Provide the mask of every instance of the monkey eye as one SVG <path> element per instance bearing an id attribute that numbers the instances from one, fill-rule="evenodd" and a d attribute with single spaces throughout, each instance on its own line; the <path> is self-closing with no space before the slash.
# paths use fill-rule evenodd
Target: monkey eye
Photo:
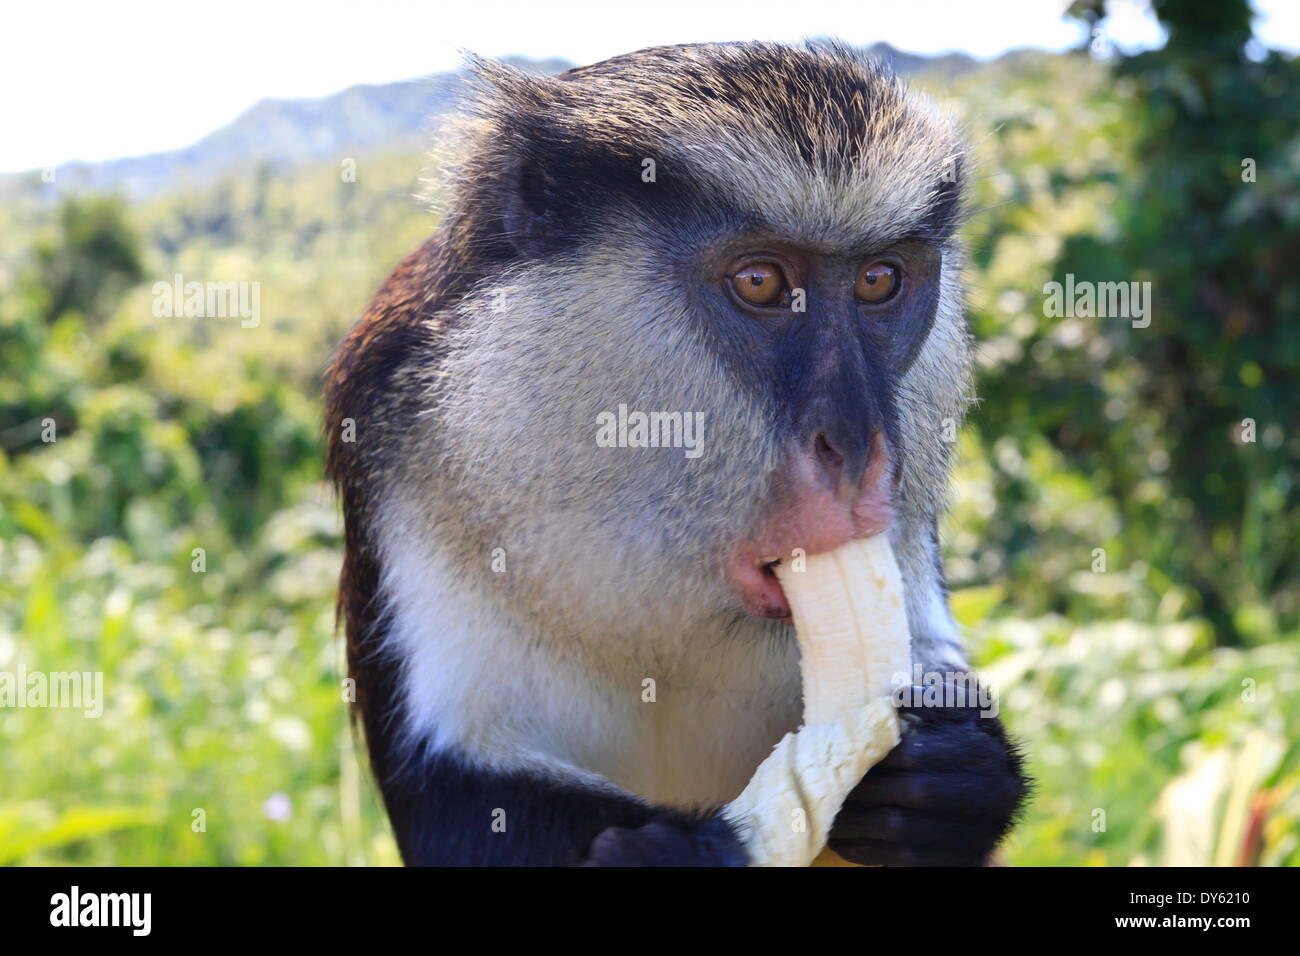
<path id="1" fill-rule="evenodd" d="M 896 267 L 885 261 L 878 260 L 871 263 L 861 270 L 855 283 L 855 295 L 860 301 L 870 304 L 880 304 L 892 298 L 896 293 L 901 283 L 901 275 Z"/>
<path id="2" fill-rule="evenodd" d="M 743 302 L 756 306 L 773 305 L 780 301 L 788 289 L 788 284 L 783 270 L 777 263 L 766 261 L 747 263 L 736 270 L 730 279 L 733 290 Z"/>

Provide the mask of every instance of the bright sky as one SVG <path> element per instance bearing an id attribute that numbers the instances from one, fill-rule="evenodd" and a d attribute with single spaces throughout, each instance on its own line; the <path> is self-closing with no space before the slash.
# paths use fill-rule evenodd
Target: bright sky
<path id="1" fill-rule="evenodd" d="M 747 39 L 792 40 L 830 34 L 859 45 L 883 40 L 905 51 L 925 53 L 959 50 L 984 58 L 1023 45 L 1057 50 L 1079 42 L 1079 27 L 1060 18 L 1068 0 L 744 0 L 446 0 L 320 0 L 293 4 L 264 0 L 223 0 L 219 3 L 85 1 L 54 4 L 12 2 L 3 13 L 5 44 L 0 60 L 0 170 L 30 169 L 75 159 L 96 160 L 181 147 L 226 123 L 263 97 L 321 97 L 357 83 L 383 83 L 456 67 L 461 48 L 494 57 L 515 54 L 590 62 L 646 46 L 695 41 Z M 1257 34 L 1267 46 L 1300 49 L 1300 4 L 1293 0 L 1255 0 Z M 1107 38 L 1122 49 L 1158 45 L 1161 35 L 1143 0 L 1121 0 L 1107 25 Z"/>

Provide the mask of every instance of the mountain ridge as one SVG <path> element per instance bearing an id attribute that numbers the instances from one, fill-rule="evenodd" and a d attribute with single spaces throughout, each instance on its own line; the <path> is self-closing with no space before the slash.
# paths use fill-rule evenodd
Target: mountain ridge
<path id="1" fill-rule="evenodd" d="M 358 84 L 324 97 L 291 99 L 267 98 L 258 101 L 233 120 L 186 146 L 170 150 L 93 162 L 75 161 L 55 166 L 53 182 L 42 182 L 42 171 L 34 170 L 0 175 L 0 195 L 40 184 L 42 195 L 50 199 L 81 192 L 119 192 L 135 200 L 264 165 L 280 170 L 314 162 L 342 159 L 380 149 L 424 150 L 431 141 L 436 119 L 455 107 L 463 77 L 462 71 L 448 71 L 385 84 Z M 960 52 L 930 56 L 907 53 L 882 42 L 865 48 L 901 76 L 922 73 L 948 78 L 981 66 L 980 62 Z M 574 65 L 559 58 L 537 59 L 512 55 L 502 60 L 523 69 L 553 74 Z"/>

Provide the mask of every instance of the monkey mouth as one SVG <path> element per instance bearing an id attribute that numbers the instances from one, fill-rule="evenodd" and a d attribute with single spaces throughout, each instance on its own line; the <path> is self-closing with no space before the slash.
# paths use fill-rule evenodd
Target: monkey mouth
<path id="1" fill-rule="evenodd" d="M 886 530 L 890 523 L 888 513 L 882 509 L 871 512 L 867 517 L 853 516 L 846 520 L 823 521 L 817 525 L 781 526 L 755 539 L 750 539 L 733 550 L 725 563 L 726 574 L 745 611 L 760 617 L 791 623 L 791 607 L 777 573 L 777 568 L 799 557 L 832 551 L 857 538 L 869 537 Z"/>
<path id="2" fill-rule="evenodd" d="M 746 611 L 760 617 L 791 623 L 791 607 L 774 569 L 782 562 L 781 558 L 764 558 L 758 555 L 748 554 L 736 558 L 728 563 L 728 575 Z"/>
<path id="3" fill-rule="evenodd" d="M 791 622 L 791 607 L 775 570 L 782 564 L 806 556 L 833 551 L 853 540 L 881 533 L 891 525 L 893 516 L 893 469 L 884 439 L 878 435 L 873 439 L 871 460 L 861 475 L 845 480 L 842 474 L 843 460 L 838 458 L 829 465 L 815 442 L 811 448 L 797 447 L 776 474 L 773 495 L 761 520 L 732 547 L 725 562 L 727 575 L 745 610 L 760 617 Z"/>

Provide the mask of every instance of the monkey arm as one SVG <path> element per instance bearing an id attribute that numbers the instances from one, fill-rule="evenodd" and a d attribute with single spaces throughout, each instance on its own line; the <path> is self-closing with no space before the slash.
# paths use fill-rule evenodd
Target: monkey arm
<path id="1" fill-rule="evenodd" d="M 851 862 L 896 864 L 918 863 L 975 865 L 984 862 L 1013 821 L 1028 789 L 1017 753 L 993 711 L 963 692 L 979 688 L 963 683 L 962 694 L 936 694 L 930 684 L 889 701 L 891 682 L 907 671 L 911 659 L 908 621 L 903 612 L 903 585 L 888 540 L 881 534 L 807 559 L 807 570 L 777 569 L 792 606 L 799 637 L 807 727 L 784 739 L 735 803 L 753 858 L 767 865 L 807 865 L 825 842 Z M 900 716 L 909 730 L 900 742 Z M 941 622 L 952 625 L 945 606 Z M 941 638 L 928 646 L 951 645 Z"/>
<path id="2" fill-rule="evenodd" d="M 902 739 L 886 759 L 870 769 L 848 796 L 832 828 L 828 845 L 843 858 L 862 865 L 979 865 L 985 863 L 1021 813 L 1033 787 L 1018 750 L 998 718 L 975 704 L 978 692 L 943 592 L 936 525 L 931 517 L 930 549 L 919 555 L 921 534 L 907 535 L 899 559 L 910 563 L 910 582 L 932 598 L 916 602 L 924 613 L 913 614 L 912 647 L 914 664 L 926 682 L 965 680 L 966 699 L 954 706 L 925 706 L 926 702 L 959 700 L 952 687 L 937 695 L 932 687 L 911 687 L 900 708 Z"/>
<path id="3" fill-rule="evenodd" d="M 499 773 L 476 767 L 446 753 L 415 762 L 381 784 L 401 853 L 407 865 L 440 866 L 563 866 L 744 866 L 748 859 L 731 824 L 715 813 L 692 816 L 647 804 L 615 788 L 597 788 L 521 772 Z"/>
<path id="4" fill-rule="evenodd" d="M 871 768 L 846 799 L 830 833 L 829 847 L 848 861 L 864 865 L 983 865 L 1016 821 L 1033 787 L 1023 769 L 1021 755 L 998 719 L 982 713 L 977 706 L 925 706 L 919 701 L 926 688 L 912 687 L 913 704 L 899 708 L 905 732 L 900 743 L 883 761 Z"/>

